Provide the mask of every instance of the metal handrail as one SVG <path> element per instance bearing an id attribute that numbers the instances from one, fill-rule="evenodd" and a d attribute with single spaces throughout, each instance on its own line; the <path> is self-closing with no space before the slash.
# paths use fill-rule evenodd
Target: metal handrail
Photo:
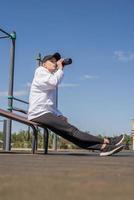
<path id="1" fill-rule="evenodd" d="M 10 34 L 5 31 L 4 30 L 0 28 L 0 32 L 4 33 L 6 36 L 0 36 L 0 39 L 9 38 L 13 40 L 17 39 L 16 38 L 16 32 L 14 31 L 11 33 Z"/>
<path id="2" fill-rule="evenodd" d="M 5 31 L 4 30 L 0 28 L 0 31 L 6 35 L 8 35 L 10 38 L 10 34 Z"/>
<path id="3" fill-rule="evenodd" d="M 9 37 L 11 37 L 11 35 L 2 29 L 0 27 L 0 31 Z"/>
<path id="4" fill-rule="evenodd" d="M 10 59 L 10 65 L 9 80 L 8 95 L 11 96 L 13 95 L 14 79 L 14 74 L 15 58 L 15 52 L 16 36 L 16 32 L 9 33 L 4 30 L 0 28 L 0 32 L 4 34 L 5 35 L 0 35 L 1 39 L 8 38 L 11 40 L 11 44 Z M 6 140 L 6 151 L 9 151 L 11 148 L 11 137 L 12 123 L 11 119 L 8 119 L 7 122 Z M 8 99 L 8 107 L 12 107 L 12 99 Z M 9 111 L 12 112 L 12 110 Z"/>
<path id="5" fill-rule="evenodd" d="M 28 102 L 17 98 L 13 97 L 14 100 L 27 104 L 30 104 Z"/>
<path id="6" fill-rule="evenodd" d="M 9 38 L 8 36 L 0 36 L 0 39 Z"/>
<path id="7" fill-rule="evenodd" d="M 28 102 L 20 99 L 13 96 L 8 96 L 8 99 L 12 99 L 26 104 L 30 104 Z"/>
<path id="8" fill-rule="evenodd" d="M 23 114 L 27 114 L 28 112 L 25 110 L 19 108 L 13 107 L 12 110 L 23 113 Z"/>

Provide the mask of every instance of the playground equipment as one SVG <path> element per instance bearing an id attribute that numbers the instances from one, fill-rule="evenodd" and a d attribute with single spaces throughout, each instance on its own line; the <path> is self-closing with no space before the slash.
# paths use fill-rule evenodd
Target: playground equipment
<path id="1" fill-rule="evenodd" d="M 33 131 L 32 150 L 33 154 L 37 149 L 37 139 L 38 127 L 40 127 L 44 129 L 44 153 L 47 153 L 48 143 L 48 130 L 44 127 L 39 124 L 31 122 L 32 121 L 27 120 L 27 118 L 20 116 L 14 113 L 12 113 L 13 110 L 21 112 L 25 114 L 28 112 L 22 109 L 13 107 L 13 100 L 15 100 L 23 103 L 28 104 L 28 102 L 24 101 L 13 96 L 14 80 L 14 74 L 15 56 L 15 46 L 16 36 L 16 32 L 8 33 L 2 29 L 0 27 L 0 33 L 2 33 L 2 37 L 0 34 L 0 39 L 10 39 L 11 41 L 10 63 L 9 79 L 8 96 L 8 111 L 1 109 L 0 110 L 0 116 L 2 116 L 8 118 L 5 122 L 6 122 L 4 126 L 4 131 L 2 132 L 7 133 L 3 135 L 5 136 L 4 143 L 4 150 L 6 151 L 10 151 L 11 149 L 11 136 L 12 124 L 12 120 L 17 121 L 21 123 L 25 124 L 31 127 Z M 40 64 L 41 60 L 41 54 L 38 60 L 39 64 Z"/>
<path id="2" fill-rule="evenodd" d="M 14 78 L 14 72 L 15 56 L 15 46 L 16 36 L 16 32 L 14 31 L 11 33 L 9 33 L 0 28 L 0 32 L 2 33 L 2 36 L 0 36 L 0 39 L 9 39 L 11 40 L 11 44 L 10 59 L 10 63 L 9 80 L 8 93 L 8 97 L 12 97 L 13 95 Z M 12 123 L 11 119 L 8 119 L 7 121 L 6 138 L 5 146 L 5 150 L 8 151 L 11 149 L 11 135 Z M 12 108 L 13 100 L 12 98 L 8 98 L 8 108 L 10 112 L 12 112 Z"/>
<path id="3" fill-rule="evenodd" d="M 18 101 L 22 103 L 24 103 L 28 105 L 28 102 L 25 101 L 17 98 L 13 96 L 14 82 L 14 75 L 15 57 L 15 49 L 16 37 L 16 33 L 14 30 L 12 33 L 8 33 L 2 29 L 0 27 L 0 33 L 4 34 L 1 37 L 0 35 L 0 39 L 10 39 L 11 41 L 11 49 L 10 62 L 9 79 L 8 96 L 8 105 L 7 109 L 11 114 L 13 110 L 19 112 L 24 113 L 22 114 L 27 114 L 27 111 L 13 106 L 13 100 Z M 10 151 L 11 149 L 11 138 L 12 124 L 12 120 L 16 120 L 13 115 L 9 115 L 9 113 L 4 113 L 4 111 L 0 113 L 3 116 L 8 118 L 6 125 L 6 128 L 4 132 L 5 137 L 4 141 L 4 148 L 6 151 Z M 21 119 L 19 122 L 26 124 L 33 128 L 33 143 L 35 143 L 35 139 L 37 144 L 37 137 L 35 136 L 37 133 L 38 132 L 34 130 L 36 129 L 32 127 L 30 123 L 23 123 L 25 122 Z M 54 150 L 57 150 L 57 140 L 58 138 L 56 134 L 54 134 L 53 147 Z M 42 61 L 40 52 L 38 56 L 36 59 L 38 62 L 38 66 L 40 66 Z M 57 86 L 56 99 L 56 105 L 58 108 L 58 88 Z M 67 63 L 64 64 L 69 64 L 73 63 L 71 59 L 66 59 L 66 61 Z M 47 133 L 47 128 L 46 130 L 46 135 Z M 48 135 L 46 138 L 48 139 Z M 46 141 L 46 145 L 47 143 L 48 141 Z M 44 151 L 47 152 L 47 150 Z M 35 126 L 36 128 L 36 125 Z"/>
<path id="4" fill-rule="evenodd" d="M 3 119 L 5 120 L 0 120 L 0 123 L 4 124 L 3 125 L 3 136 L 4 136 L 3 140 L 0 141 L 1 144 L 2 142 L 3 148 L 4 151 L 5 147 L 5 141 L 4 143 L 6 134 L 6 128 L 7 120 Z"/>
<path id="5" fill-rule="evenodd" d="M 32 149 L 32 153 L 34 154 L 36 150 L 37 152 L 37 143 L 38 127 L 39 127 L 43 128 L 44 132 L 44 153 L 47 154 L 48 146 L 48 129 L 42 125 L 41 124 L 30 121 L 25 117 L 18 115 L 14 113 L 12 113 L 8 111 L 1 109 L 0 110 L 0 116 L 6 117 L 7 118 L 11 120 L 13 120 L 19 122 L 23 124 L 25 124 L 31 127 L 33 131 Z"/>
<path id="6" fill-rule="evenodd" d="M 132 119 L 132 128 L 131 132 L 132 136 L 132 148 L 134 151 L 134 119 Z"/>

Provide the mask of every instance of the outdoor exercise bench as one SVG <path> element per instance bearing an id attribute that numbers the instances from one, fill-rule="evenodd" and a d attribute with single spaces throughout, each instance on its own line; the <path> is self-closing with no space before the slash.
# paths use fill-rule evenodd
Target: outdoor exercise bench
<path id="1" fill-rule="evenodd" d="M 36 150 L 37 152 L 37 147 L 38 131 L 38 127 L 43 128 L 44 132 L 44 138 L 43 136 L 44 142 L 43 146 L 44 150 L 44 154 L 47 154 L 48 150 L 48 139 L 49 135 L 48 133 L 48 129 L 41 124 L 33 122 L 29 120 L 25 117 L 19 115 L 15 113 L 10 112 L 2 109 L 0 109 L 0 116 L 6 117 L 7 118 L 21 123 L 27 125 L 31 127 L 33 132 L 32 150 L 33 155 L 35 152 Z"/>

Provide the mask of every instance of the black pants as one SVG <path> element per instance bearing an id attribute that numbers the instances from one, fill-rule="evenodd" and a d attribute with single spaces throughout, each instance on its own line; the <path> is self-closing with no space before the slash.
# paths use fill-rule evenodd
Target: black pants
<path id="1" fill-rule="evenodd" d="M 58 135 L 80 147 L 85 149 L 100 150 L 101 147 L 103 143 L 103 139 L 101 139 L 95 136 L 89 134 L 85 132 L 83 132 L 77 129 L 77 128 L 66 121 L 65 120 L 62 116 L 56 116 L 55 114 L 49 113 L 47 113 L 43 115 L 33 119 L 32 121 L 37 122 L 42 124 L 52 131 Z"/>

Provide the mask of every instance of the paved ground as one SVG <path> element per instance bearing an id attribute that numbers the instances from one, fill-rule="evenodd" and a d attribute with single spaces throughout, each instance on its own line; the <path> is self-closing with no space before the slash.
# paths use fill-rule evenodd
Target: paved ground
<path id="1" fill-rule="evenodd" d="M 114 156 L 110 157 L 99 157 L 97 153 L 91 153 L 83 151 L 78 152 L 51 152 L 47 155 L 39 154 L 33 155 L 29 153 L 21 153 L 13 152 L 9 154 L 0 152 L 0 200 L 101 200 L 105 199 L 112 200 L 134 200 L 134 152 L 126 151 L 128 152 L 122 152 Z"/>

